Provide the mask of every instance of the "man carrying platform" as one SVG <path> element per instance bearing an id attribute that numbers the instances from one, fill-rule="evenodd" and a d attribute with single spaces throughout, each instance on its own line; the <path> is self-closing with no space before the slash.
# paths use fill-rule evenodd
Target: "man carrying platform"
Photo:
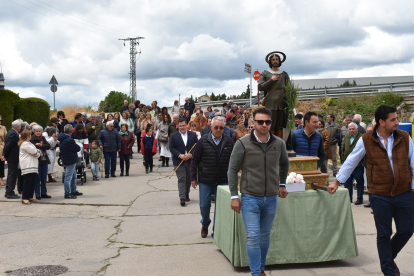
<path id="1" fill-rule="evenodd" d="M 381 268 L 384 275 L 388 276 L 401 275 L 394 260 L 413 234 L 414 226 L 414 182 L 412 176 L 414 172 L 414 156 L 413 143 L 408 133 L 397 129 L 398 125 L 397 112 L 396 108 L 390 106 L 382 105 L 375 110 L 375 118 L 376 124 L 374 129 L 369 131 L 361 137 L 341 168 L 334 182 L 327 189 L 332 195 L 338 188 L 340 183 L 344 183 L 365 156 L 367 168 L 367 177 L 369 192 L 372 196 L 371 205 L 374 212 L 374 218 L 377 230 L 377 245 Z M 393 216 L 396 227 L 396 232 L 391 240 L 392 230 L 392 220 Z"/>
<path id="2" fill-rule="evenodd" d="M 285 143 L 283 140 L 269 133 L 272 122 L 271 118 L 272 114 L 270 110 L 264 107 L 256 109 L 253 113 L 253 120 L 254 129 L 250 135 L 246 135 L 236 142 L 230 158 L 230 162 L 228 172 L 228 178 L 231 195 L 231 207 L 234 211 L 239 213 L 241 208 L 247 236 L 247 253 L 249 261 L 249 267 L 253 276 L 265 276 L 264 270 L 270 241 L 270 234 L 276 213 L 277 201 L 277 195 L 284 199 L 288 194 L 285 185 L 289 167 L 289 161 Z M 240 181 L 241 203 L 238 194 L 238 172 L 242 170 Z"/>
<path id="3" fill-rule="evenodd" d="M 316 131 L 317 126 L 319 122 L 317 114 L 313 112 L 307 112 L 303 118 L 304 127 L 301 129 L 295 131 L 291 136 L 292 146 L 297 155 L 308 156 L 316 156 L 320 159 L 316 162 L 319 168 L 324 162 L 326 157 L 322 135 Z"/>

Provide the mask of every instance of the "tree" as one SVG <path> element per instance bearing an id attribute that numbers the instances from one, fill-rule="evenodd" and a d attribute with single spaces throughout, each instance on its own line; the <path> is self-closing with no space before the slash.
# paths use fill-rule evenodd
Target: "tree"
<path id="1" fill-rule="evenodd" d="M 340 87 L 344 87 L 357 86 L 357 84 L 355 80 L 354 79 L 352 83 L 348 80 L 347 80 L 342 84 L 338 86 Z"/>
<path id="2" fill-rule="evenodd" d="M 110 112 L 120 111 L 121 109 L 124 104 L 124 99 L 127 99 L 127 95 L 124 93 L 116 91 L 111 91 L 105 98 L 104 100 L 99 103 L 99 111 Z"/>

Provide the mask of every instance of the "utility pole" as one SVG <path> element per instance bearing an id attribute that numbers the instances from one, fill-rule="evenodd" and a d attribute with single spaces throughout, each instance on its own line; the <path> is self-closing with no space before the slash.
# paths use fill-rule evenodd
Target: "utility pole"
<path id="1" fill-rule="evenodd" d="M 138 52 L 136 50 L 136 46 L 139 45 L 139 39 L 144 39 L 144 37 L 135 37 L 137 38 L 132 38 L 118 39 L 124 41 L 124 47 L 125 45 L 125 41 L 130 41 L 130 91 L 130 95 L 131 103 L 133 103 L 136 99 L 136 55 Z M 140 50 L 139 54 L 141 54 Z"/>

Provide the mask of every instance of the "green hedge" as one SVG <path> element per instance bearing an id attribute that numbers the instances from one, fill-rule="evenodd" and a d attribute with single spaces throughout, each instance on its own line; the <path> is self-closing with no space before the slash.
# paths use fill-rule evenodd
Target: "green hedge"
<path id="1" fill-rule="evenodd" d="M 34 122 L 44 127 L 46 126 L 49 120 L 49 112 L 50 110 L 49 103 L 42 99 L 38 98 L 22 98 L 19 102 L 15 110 L 15 119 L 19 118 L 29 123 Z"/>
<path id="2" fill-rule="evenodd" d="M 19 104 L 20 98 L 18 94 L 6 89 L 0 89 L 0 114 L 2 117 L 2 125 L 4 125 L 9 131 L 11 128 L 11 124 L 13 121 L 15 117 L 14 118 L 15 111 L 15 107 Z"/>

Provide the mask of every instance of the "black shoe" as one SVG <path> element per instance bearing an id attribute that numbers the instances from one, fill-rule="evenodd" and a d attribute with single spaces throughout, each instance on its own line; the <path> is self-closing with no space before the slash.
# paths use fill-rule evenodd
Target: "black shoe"
<path id="1" fill-rule="evenodd" d="M 76 196 L 81 196 L 84 194 L 79 192 L 79 191 L 77 191 L 71 195 Z"/>
<path id="2" fill-rule="evenodd" d="M 111 177 L 116 177 L 116 175 L 115 174 L 111 174 Z"/>
<path id="3" fill-rule="evenodd" d="M 394 276 L 400 276 L 400 272 L 399 269 L 396 264 L 394 260 L 393 262 Z"/>
<path id="4" fill-rule="evenodd" d="M 41 196 L 36 196 L 37 201 L 38 200 L 41 200 Z"/>
<path id="5" fill-rule="evenodd" d="M 21 197 L 15 194 L 11 195 L 7 195 L 7 199 L 20 199 Z"/>
<path id="6" fill-rule="evenodd" d="M 130 159 L 133 159 L 132 153 L 130 156 Z"/>
<path id="7" fill-rule="evenodd" d="M 355 203 L 355 205 L 359 205 L 363 204 L 363 201 L 359 200 L 358 199 Z"/>
<path id="8" fill-rule="evenodd" d="M 127 172 L 126 171 L 125 176 L 129 176 L 129 172 Z"/>
<path id="9" fill-rule="evenodd" d="M 153 168 L 150 168 L 150 172 L 153 172 Z"/>
<path id="10" fill-rule="evenodd" d="M 109 178 L 109 175 L 105 175 L 105 178 Z"/>
<path id="11" fill-rule="evenodd" d="M 364 205 L 364 207 L 369 208 L 371 208 L 371 203 L 367 203 L 369 204 Z"/>
<path id="12" fill-rule="evenodd" d="M 122 171 L 120 174 L 121 177 L 125 175 L 124 174 Z"/>
<path id="13" fill-rule="evenodd" d="M 41 198 L 52 198 L 52 197 L 46 194 L 47 195 L 41 195 Z"/>
<path id="14" fill-rule="evenodd" d="M 147 168 L 146 170 L 146 174 L 150 173 L 149 172 Z"/>
<path id="15" fill-rule="evenodd" d="M 67 199 L 76 199 L 77 197 L 73 195 L 69 194 L 70 195 L 65 195 L 64 198 Z"/>

